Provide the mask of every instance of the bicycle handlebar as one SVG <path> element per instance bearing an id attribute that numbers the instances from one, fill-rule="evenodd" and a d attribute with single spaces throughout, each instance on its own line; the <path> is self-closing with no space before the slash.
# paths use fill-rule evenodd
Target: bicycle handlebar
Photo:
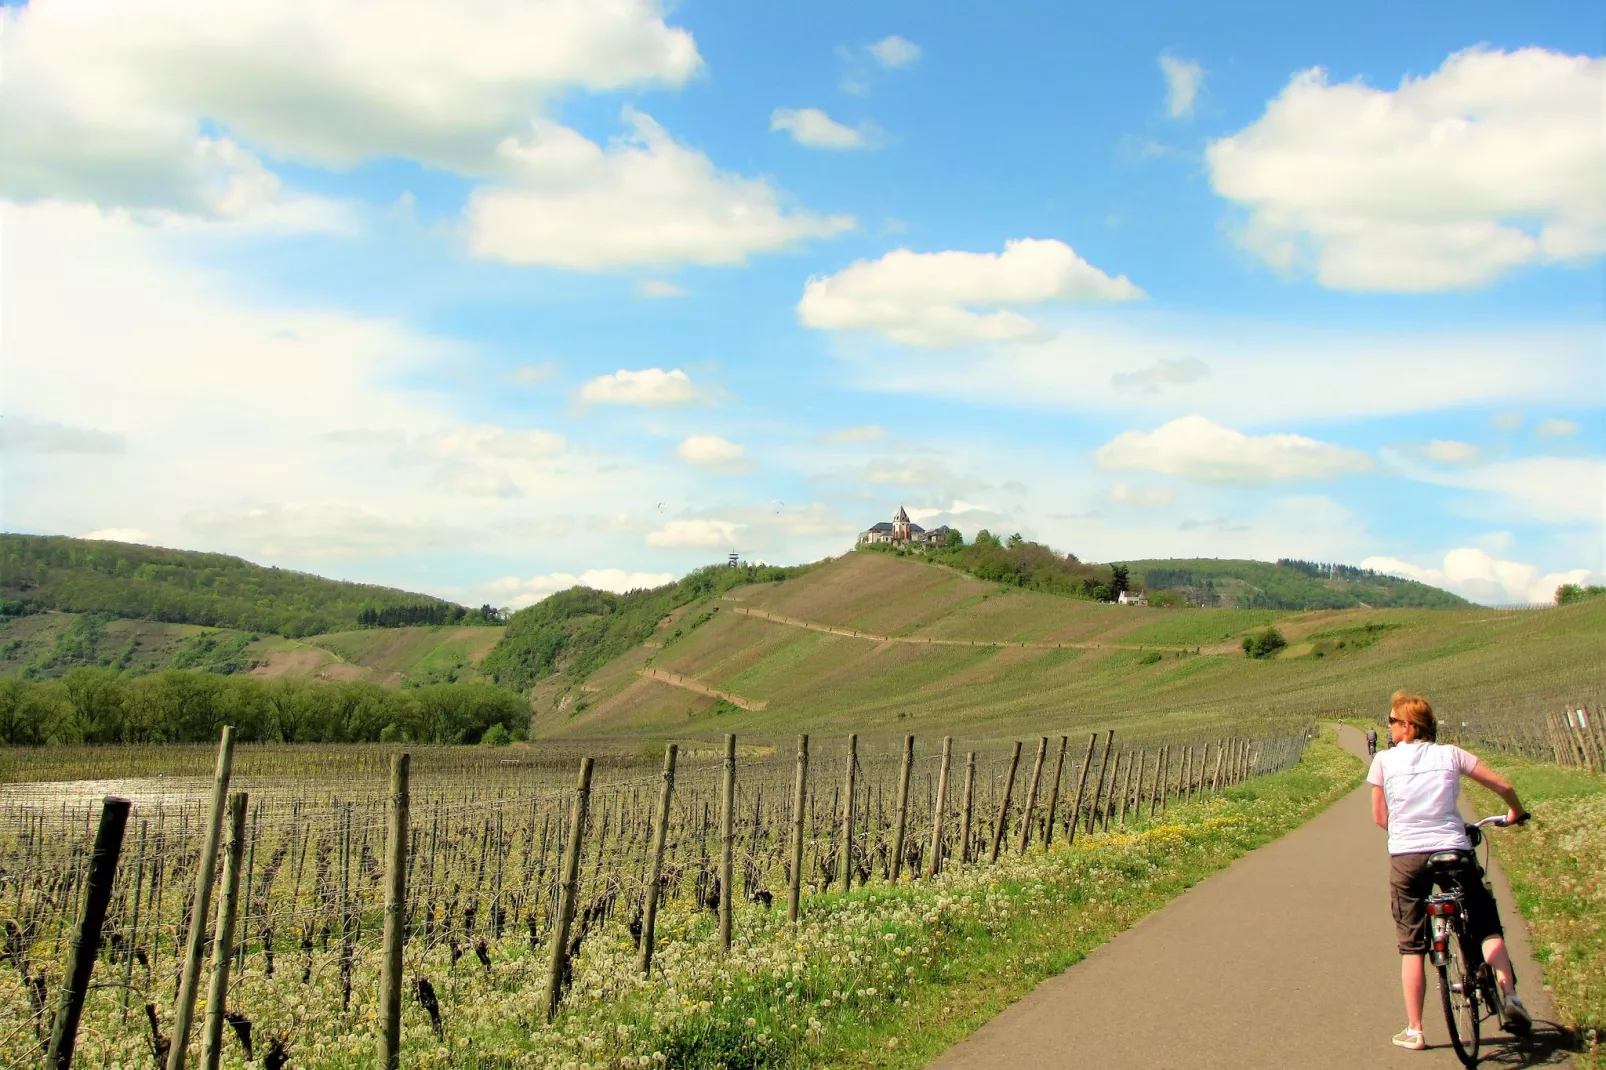
<path id="1" fill-rule="evenodd" d="M 1496 815 L 1479 820 L 1468 827 L 1480 829 L 1487 826 L 1504 828 L 1511 826 L 1505 815 Z M 1525 824 L 1532 818 L 1532 814 L 1525 812 L 1517 821 L 1518 825 Z"/>

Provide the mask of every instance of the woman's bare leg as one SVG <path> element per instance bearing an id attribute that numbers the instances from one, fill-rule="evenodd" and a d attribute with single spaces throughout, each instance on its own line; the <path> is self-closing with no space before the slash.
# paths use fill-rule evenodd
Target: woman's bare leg
<path id="1" fill-rule="evenodd" d="M 1420 954 L 1402 954 L 1401 959 L 1402 968 L 1401 972 L 1402 986 L 1409 1029 L 1419 1032 L 1422 1030 L 1422 1016 L 1426 985 L 1425 975 L 1424 956 Z"/>
<path id="2" fill-rule="evenodd" d="M 1514 973 L 1509 954 L 1502 936 L 1496 935 L 1486 939 L 1482 946 L 1485 959 L 1494 970 L 1501 993 L 1507 996 L 1515 993 Z"/>

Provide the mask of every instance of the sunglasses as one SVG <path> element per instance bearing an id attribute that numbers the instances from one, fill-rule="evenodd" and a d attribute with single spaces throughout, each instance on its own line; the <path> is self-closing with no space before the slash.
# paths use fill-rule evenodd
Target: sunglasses
<path id="1" fill-rule="evenodd" d="M 1387 720 L 1388 725 L 1404 725 L 1408 723 L 1407 721 L 1390 716 Z"/>

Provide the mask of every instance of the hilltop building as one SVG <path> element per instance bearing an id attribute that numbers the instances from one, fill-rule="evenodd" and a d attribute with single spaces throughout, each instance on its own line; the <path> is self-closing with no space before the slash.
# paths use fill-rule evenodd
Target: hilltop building
<path id="1" fill-rule="evenodd" d="M 891 522 L 876 523 L 859 535 L 858 544 L 883 544 L 925 546 L 945 546 L 950 528 L 944 525 L 928 531 L 911 521 L 905 509 L 900 505 Z"/>

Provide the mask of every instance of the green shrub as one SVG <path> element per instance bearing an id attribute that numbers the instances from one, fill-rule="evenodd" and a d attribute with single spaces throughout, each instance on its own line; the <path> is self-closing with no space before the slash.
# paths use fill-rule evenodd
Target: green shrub
<path id="1" fill-rule="evenodd" d="M 1257 659 L 1264 659 L 1275 654 L 1287 645 L 1285 638 L 1274 627 L 1268 627 L 1263 631 L 1251 636 L 1245 636 L 1242 643 L 1246 656 Z"/>
<path id="2" fill-rule="evenodd" d="M 511 741 L 511 736 L 507 728 L 501 723 L 495 723 L 486 730 L 481 738 L 481 744 L 496 747 L 507 746 Z"/>
<path id="3" fill-rule="evenodd" d="M 1158 663 L 1163 660 L 1163 655 L 1157 651 L 1149 651 L 1142 655 L 1138 662 L 1139 665 L 1149 665 Z"/>

